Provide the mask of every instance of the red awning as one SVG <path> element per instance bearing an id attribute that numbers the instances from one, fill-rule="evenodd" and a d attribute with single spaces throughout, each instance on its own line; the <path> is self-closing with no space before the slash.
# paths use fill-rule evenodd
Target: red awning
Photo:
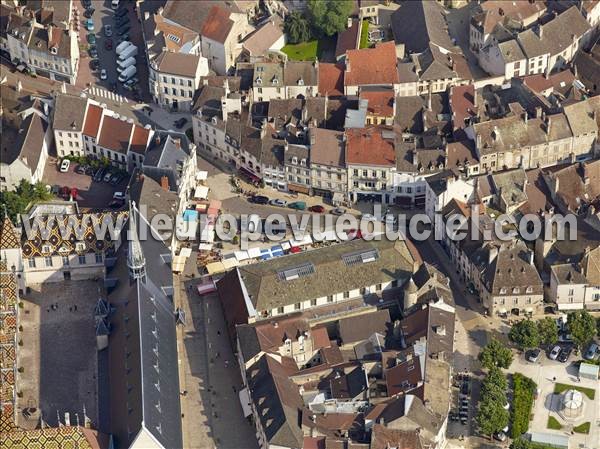
<path id="1" fill-rule="evenodd" d="M 254 182 L 260 182 L 261 180 L 261 178 L 256 175 L 252 172 L 244 167 L 240 167 L 239 171 L 242 176 L 249 178 Z"/>
<path id="2" fill-rule="evenodd" d="M 293 246 L 290 248 L 290 252 L 293 253 L 298 253 L 302 251 L 303 250 L 299 247 L 297 246 Z"/>

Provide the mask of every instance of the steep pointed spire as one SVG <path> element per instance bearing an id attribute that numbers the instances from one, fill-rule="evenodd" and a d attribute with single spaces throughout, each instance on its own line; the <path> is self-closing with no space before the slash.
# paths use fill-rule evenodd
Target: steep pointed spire
<path id="1" fill-rule="evenodd" d="M 138 238 L 136 220 L 136 214 L 139 213 L 135 205 L 135 202 L 130 202 L 129 221 L 130 226 L 128 238 L 129 238 L 127 262 L 129 269 L 130 278 L 133 280 L 144 278 L 145 274 L 145 258 L 143 254 L 142 248 Z"/>

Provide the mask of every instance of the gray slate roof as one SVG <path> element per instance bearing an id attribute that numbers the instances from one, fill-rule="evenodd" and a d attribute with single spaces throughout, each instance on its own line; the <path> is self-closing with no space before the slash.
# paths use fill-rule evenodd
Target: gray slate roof
<path id="1" fill-rule="evenodd" d="M 53 117 L 54 115 L 53 124 L 54 130 L 62 131 L 61 130 L 81 132 L 83 128 L 85 113 L 86 112 L 87 100 L 78 96 L 63 94 L 56 95 Z"/>

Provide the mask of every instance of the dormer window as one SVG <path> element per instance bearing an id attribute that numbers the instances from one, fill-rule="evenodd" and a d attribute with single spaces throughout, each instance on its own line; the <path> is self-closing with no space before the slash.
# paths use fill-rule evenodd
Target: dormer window
<path id="1" fill-rule="evenodd" d="M 297 83 L 299 86 L 303 86 L 304 84 L 304 82 L 302 78 L 300 78 L 297 82 Z"/>
<path id="2" fill-rule="evenodd" d="M 257 85 L 258 83 L 259 85 L 262 84 L 262 79 L 259 77 L 257 77 L 255 81 Z"/>
<path id="3" fill-rule="evenodd" d="M 507 290 L 506 291 L 506 287 L 505 289 L 504 287 L 500 289 L 500 294 L 505 294 Z"/>
<path id="4" fill-rule="evenodd" d="M 300 165 L 305 166 L 306 166 L 306 160 L 305 158 L 301 159 L 300 164 Z"/>
<path id="5" fill-rule="evenodd" d="M 58 53 L 58 49 L 55 47 L 51 47 L 50 49 L 50 53 L 54 55 L 56 55 Z"/>
<path id="6" fill-rule="evenodd" d="M 217 123 L 217 117 L 215 116 L 213 116 L 211 120 L 214 125 L 218 124 Z"/>
<path id="7" fill-rule="evenodd" d="M 82 242 L 78 242 L 75 247 L 77 252 L 84 251 L 85 249 L 85 244 Z"/>
<path id="8" fill-rule="evenodd" d="M 295 156 L 293 157 L 292 158 L 292 164 L 296 165 L 298 164 L 298 160 L 296 156 Z"/>
<path id="9" fill-rule="evenodd" d="M 49 253 L 51 252 L 51 248 L 50 245 L 43 245 L 42 250 L 43 253 Z"/>
<path id="10" fill-rule="evenodd" d="M 272 79 L 272 83 L 274 84 L 278 84 L 278 79 L 279 78 L 275 77 Z"/>
<path id="11" fill-rule="evenodd" d="M 527 286 L 526 293 L 532 293 L 533 290 L 531 286 L 529 286 L 528 288 Z"/>
<path id="12" fill-rule="evenodd" d="M 514 293 L 512 294 L 518 294 L 520 293 L 520 289 L 518 287 L 514 287 L 516 288 L 513 288 L 512 292 Z"/>

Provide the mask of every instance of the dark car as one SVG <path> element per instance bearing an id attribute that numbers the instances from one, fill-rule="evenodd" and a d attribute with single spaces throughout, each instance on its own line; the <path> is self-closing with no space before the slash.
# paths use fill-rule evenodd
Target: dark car
<path id="1" fill-rule="evenodd" d="M 538 348 L 534 349 L 533 349 L 526 352 L 526 358 L 529 362 L 536 363 L 539 359 L 541 352 L 542 351 Z"/>
<path id="2" fill-rule="evenodd" d="M 127 16 L 128 12 L 127 8 L 126 7 L 122 7 L 115 12 L 115 16 L 118 17 L 122 17 Z"/>
<path id="3" fill-rule="evenodd" d="M 98 54 L 96 46 L 91 46 L 89 50 L 89 54 L 91 58 L 96 59 L 98 58 Z"/>
<path id="4" fill-rule="evenodd" d="M 125 203 L 126 202 L 122 199 L 113 199 L 108 205 L 109 207 L 114 209 L 122 207 Z"/>
<path id="5" fill-rule="evenodd" d="M 92 18 L 93 15 L 95 11 L 95 9 L 91 7 L 90 7 L 85 10 L 84 15 L 87 18 Z"/>
<path id="6" fill-rule="evenodd" d="M 325 210 L 324 206 L 320 205 L 314 205 L 310 207 L 309 206 L 309 211 L 319 213 L 324 213 L 325 211 Z"/>
<path id="7" fill-rule="evenodd" d="M 93 176 L 93 175 L 95 171 L 93 167 L 91 166 L 86 166 L 85 170 L 85 174 L 89 176 Z"/>
<path id="8" fill-rule="evenodd" d="M 101 168 L 97 170 L 93 177 L 93 180 L 97 182 L 101 182 L 104 176 L 105 170 L 104 168 Z"/>
<path id="9" fill-rule="evenodd" d="M 85 166 L 81 165 L 77 165 L 74 171 L 79 174 L 85 174 Z"/>
<path id="10" fill-rule="evenodd" d="M 121 17 L 117 17 L 115 20 L 116 26 L 119 27 L 130 23 L 130 20 L 128 16 L 123 16 Z"/>
<path id="11" fill-rule="evenodd" d="M 567 346 L 562 348 L 557 360 L 562 363 L 563 363 L 567 362 L 570 356 L 572 351 L 572 347 L 571 346 Z"/>
<path id="12" fill-rule="evenodd" d="M 88 43 L 93 45 L 96 44 L 96 38 L 95 34 L 89 33 L 87 36 Z"/>
<path id="13" fill-rule="evenodd" d="M 120 28 L 119 27 L 118 33 L 121 37 L 122 36 L 129 33 L 130 27 L 128 24 L 124 26 Z"/>
<path id="14" fill-rule="evenodd" d="M 188 121 L 187 118 L 183 117 L 174 122 L 174 124 L 177 129 L 181 129 Z"/>
<path id="15" fill-rule="evenodd" d="M 269 198 L 265 196 L 259 195 L 255 195 L 251 197 L 250 198 L 250 202 L 257 204 L 268 204 L 269 202 Z"/>
<path id="16" fill-rule="evenodd" d="M 95 70 L 94 71 L 99 69 L 99 60 L 97 59 L 92 59 L 90 62 L 90 66 L 91 70 Z"/>
<path id="17" fill-rule="evenodd" d="M 90 0 L 83 0 L 82 2 L 83 6 L 87 8 L 91 7 L 92 1 Z"/>
<path id="18" fill-rule="evenodd" d="M 106 39 L 104 43 L 104 45 L 105 49 L 109 51 L 112 50 L 113 46 L 113 42 L 112 39 Z"/>

